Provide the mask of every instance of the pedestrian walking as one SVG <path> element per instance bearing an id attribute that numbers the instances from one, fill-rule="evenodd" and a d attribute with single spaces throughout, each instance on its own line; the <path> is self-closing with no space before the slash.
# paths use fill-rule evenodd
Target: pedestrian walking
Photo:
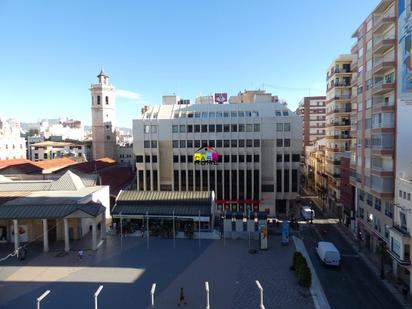
<path id="1" fill-rule="evenodd" d="M 80 261 L 82 261 L 84 253 L 83 250 L 80 249 L 78 252 L 78 256 Z"/>
<path id="2" fill-rule="evenodd" d="M 184 291 L 182 287 L 180 290 L 179 302 L 178 305 L 179 306 L 183 303 L 185 306 L 187 303 L 184 296 Z"/>

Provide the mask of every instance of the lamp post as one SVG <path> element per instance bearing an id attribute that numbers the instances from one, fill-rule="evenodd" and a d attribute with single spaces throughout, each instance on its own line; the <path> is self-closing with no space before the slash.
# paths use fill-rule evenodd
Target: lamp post
<path id="1" fill-rule="evenodd" d="M 258 280 L 255 281 L 258 288 L 260 292 L 260 307 L 258 308 L 262 309 L 265 309 L 265 307 L 263 303 L 263 288 Z"/>
<path id="2" fill-rule="evenodd" d="M 209 284 L 206 280 L 205 284 L 206 296 L 206 309 L 210 309 L 210 305 L 209 292 Z"/>
<path id="3" fill-rule="evenodd" d="M 48 290 L 44 292 L 41 296 L 37 298 L 37 309 L 40 309 L 40 304 L 43 299 L 48 296 L 48 294 L 52 291 Z"/>
<path id="4" fill-rule="evenodd" d="M 95 305 L 95 309 L 98 309 L 98 303 L 97 299 L 100 293 L 103 288 L 103 284 L 102 286 L 101 284 L 94 294 Z"/>
<path id="5" fill-rule="evenodd" d="M 150 293 L 151 295 L 151 306 L 153 309 L 155 305 L 154 304 L 154 296 L 156 287 L 156 283 L 153 283 L 152 286 Z"/>

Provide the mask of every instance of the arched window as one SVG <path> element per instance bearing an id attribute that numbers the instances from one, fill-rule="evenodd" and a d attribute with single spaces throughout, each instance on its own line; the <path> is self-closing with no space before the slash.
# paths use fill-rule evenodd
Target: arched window
<path id="1" fill-rule="evenodd" d="M 107 106 L 109 103 L 109 99 L 107 95 L 105 98 L 105 102 Z"/>
<path id="2" fill-rule="evenodd" d="M 100 105 L 100 97 L 98 94 L 97 99 L 97 105 Z"/>

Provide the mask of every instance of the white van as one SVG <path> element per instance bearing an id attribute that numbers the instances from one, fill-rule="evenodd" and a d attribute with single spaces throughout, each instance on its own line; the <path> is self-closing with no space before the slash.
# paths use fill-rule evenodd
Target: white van
<path id="1" fill-rule="evenodd" d="M 340 265 L 341 259 L 340 253 L 333 243 L 329 242 L 321 241 L 317 244 L 316 250 L 318 255 L 321 260 L 325 265 L 338 266 Z"/>
<path id="2" fill-rule="evenodd" d="M 301 211 L 301 216 L 303 219 L 309 221 L 307 220 L 315 219 L 315 211 L 308 206 L 302 206 Z"/>

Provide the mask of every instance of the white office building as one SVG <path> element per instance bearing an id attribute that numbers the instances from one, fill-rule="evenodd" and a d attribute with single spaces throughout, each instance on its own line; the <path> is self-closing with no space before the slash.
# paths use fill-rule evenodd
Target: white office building
<path id="1" fill-rule="evenodd" d="M 254 212 L 264 211 L 270 216 L 284 217 L 288 215 L 295 202 L 299 186 L 299 164 L 302 145 L 302 120 L 285 105 L 278 103 L 271 94 L 258 91 L 251 94 L 247 91 L 238 95 L 242 100 L 229 99 L 229 104 L 217 104 L 203 99 L 201 104 L 178 104 L 179 99 L 175 96 L 163 96 L 163 104 L 146 109 L 140 118 L 133 121 L 133 150 L 136 157 L 137 179 L 137 190 L 150 191 L 214 191 L 215 197 L 214 207 L 217 212 L 229 211 L 247 213 L 249 209 Z"/>

